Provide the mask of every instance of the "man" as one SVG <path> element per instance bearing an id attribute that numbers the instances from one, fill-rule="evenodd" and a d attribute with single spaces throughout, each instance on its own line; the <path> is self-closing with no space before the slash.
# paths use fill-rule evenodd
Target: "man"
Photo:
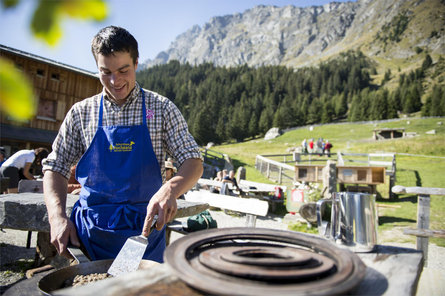
<path id="1" fill-rule="evenodd" d="M 20 150 L 7 159 L 1 166 L 0 171 L 0 175 L 3 177 L 8 177 L 9 179 L 8 193 L 18 193 L 18 187 L 19 181 L 23 179 L 28 180 L 34 180 L 35 178 L 31 172 L 31 168 L 33 164 L 37 167 L 40 167 L 42 160 L 48 156 L 48 150 L 45 148 L 38 148 L 29 150 L 28 149 Z"/>
<path id="2" fill-rule="evenodd" d="M 228 193 L 233 195 L 233 191 L 229 189 L 228 188 L 227 184 L 232 184 L 232 188 L 236 188 L 239 192 L 241 195 L 242 191 L 239 188 L 235 177 L 235 173 L 234 170 L 230 170 L 229 174 L 224 176 L 222 181 L 223 185 L 221 191 L 223 194 L 227 194 L 227 189 L 228 191 Z"/>
<path id="3" fill-rule="evenodd" d="M 177 210 L 176 198 L 194 186 L 203 171 L 201 157 L 196 142 L 188 131 L 185 120 L 172 102 L 156 93 L 142 89 L 136 81 L 136 71 L 138 63 L 138 43 L 129 32 L 120 27 L 110 26 L 103 29 L 92 39 L 92 50 L 98 68 L 100 80 L 104 88 L 102 93 L 75 104 L 68 113 L 53 144 L 53 151 L 44 164 L 44 193 L 51 230 L 51 241 L 60 254 L 68 256 L 66 248 L 69 241 L 75 245 L 82 243 L 92 260 L 115 258 L 128 237 L 141 234 L 147 236 L 154 216 L 158 215 L 156 230 L 149 237 L 149 245 L 143 258 L 162 262 L 163 252 L 165 248 L 165 224 L 173 218 Z M 65 215 L 67 184 L 70 167 L 77 162 L 76 177 L 81 185 L 81 191 L 70 218 Z M 180 166 L 177 174 L 167 182 L 163 182 L 164 162 L 166 154 L 173 156 Z"/>

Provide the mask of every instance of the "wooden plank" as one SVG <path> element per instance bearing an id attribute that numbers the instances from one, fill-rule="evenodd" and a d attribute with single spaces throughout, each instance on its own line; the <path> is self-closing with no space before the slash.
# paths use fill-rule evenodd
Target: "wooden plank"
<path id="1" fill-rule="evenodd" d="M 349 295 L 415 295 L 418 282 L 423 267 L 421 259 L 422 253 L 412 249 L 400 248 L 388 246 L 378 246 L 377 250 L 372 253 L 359 253 L 357 254 L 367 266 L 365 277 L 354 290 L 347 293 Z M 175 271 L 166 264 L 160 264 L 145 270 L 140 270 L 117 277 L 95 282 L 84 286 L 59 290 L 52 293 L 53 295 L 76 296 L 99 295 L 136 295 L 142 291 L 150 291 L 149 294 L 158 295 L 187 295 L 194 296 L 207 294 L 191 288 L 183 282 L 175 275 Z M 239 294 L 239 291 L 229 291 L 228 289 L 227 294 Z M 307 295 L 314 294 L 313 290 L 307 293 Z"/>
<path id="2" fill-rule="evenodd" d="M 429 228 L 430 216 L 430 195 L 418 195 L 417 219 L 417 228 L 420 229 L 425 229 L 425 230 Z M 428 248 L 429 238 L 427 237 L 417 237 L 416 246 L 417 250 L 422 250 L 424 257 L 424 264 L 427 265 L 428 252 Z"/>
<path id="3" fill-rule="evenodd" d="M 368 156 L 371 157 L 394 157 L 395 154 L 391 153 L 369 153 Z"/>
<path id="4" fill-rule="evenodd" d="M 439 230 L 419 229 L 404 229 L 403 233 L 407 235 L 412 235 L 422 237 L 432 237 L 445 238 L 445 230 Z"/>
<path id="5" fill-rule="evenodd" d="M 273 165 L 277 166 L 293 171 L 295 170 L 294 166 L 289 165 L 281 163 L 281 162 L 276 161 L 272 160 L 260 155 L 258 155 L 255 157 L 266 162 L 269 164 L 273 164 Z"/>
<path id="6" fill-rule="evenodd" d="M 403 248 L 388 246 L 378 245 L 373 253 L 356 253 L 368 267 L 366 273 L 365 278 L 353 292 L 351 295 L 415 295 L 420 277 L 423 267 L 422 253 L 412 249 Z"/>
<path id="7" fill-rule="evenodd" d="M 368 162 L 371 167 L 373 165 L 378 166 L 392 166 L 392 162 L 378 161 L 370 161 Z"/>
<path id="8" fill-rule="evenodd" d="M 427 195 L 436 195 L 445 196 L 445 188 L 440 188 L 420 187 L 406 187 L 399 185 L 397 185 L 392 187 L 392 191 L 393 193 L 402 194 L 415 194 L 420 195 L 418 194 Z"/>
<path id="9" fill-rule="evenodd" d="M 239 185 L 243 187 L 254 187 L 259 191 L 269 192 L 273 192 L 275 191 L 275 187 L 281 187 L 284 192 L 285 190 L 286 192 L 287 188 L 286 186 L 270 184 L 262 183 L 255 182 L 246 180 L 240 180 Z"/>
<path id="10" fill-rule="evenodd" d="M 199 202 L 206 203 L 213 207 L 241 212 L 243 213 L 256 215 L 261 216 L 266 216 L 267 214 L 269 205 L 268 202 L 264 201 L 254 198 L 242 198 L 231 196 L 211 193 L 207 191 L 203 190 L 197 191 L 189 191 L 185 196 L 185 200 L 195 202 Z"/>

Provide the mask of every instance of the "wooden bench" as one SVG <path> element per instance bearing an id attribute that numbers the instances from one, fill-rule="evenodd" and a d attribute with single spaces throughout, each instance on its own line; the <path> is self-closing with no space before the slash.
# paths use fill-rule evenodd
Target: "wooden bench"
<path id="1" fill-rule="evenodd" d="M 269 204 L 265 201 L 254 198 L 246 198 L 212 193 L 206 190 L 193 190 L 185 194 L 185 200 L 189 202 L 202 203 L 207 204 L 212 207 L 238 212 L 246 214 L 246 227 L 255 227 L 257 216 L 266 216 L 268 212 Z M 189 233 L 184 230 L 180 221 L 174 220 L 167 227 L 167 235 L 166 233 L 167 246 L 170 242 L 171 232 L 173 231 L 185 235 Z"/>
<path id="2" fill-rule="evenodd" d="M 417 229 L 405 229 L 404 234 L 417 236 L 416 246 L 417 250 L 421 250 L 424 255 L 424 263 L 427 267 L 428 246 L 429 240 L 430 237 L 434 237 L 445 238 L 445 230 L 429 230 L 430 210 L 430 195 L 445 196 L 445 188 L 412 187 L 406 187 L 398 185 L 392 187 L 392 192 L 398 194 L 415 194 L 418 196 L 417 215 Z"/>

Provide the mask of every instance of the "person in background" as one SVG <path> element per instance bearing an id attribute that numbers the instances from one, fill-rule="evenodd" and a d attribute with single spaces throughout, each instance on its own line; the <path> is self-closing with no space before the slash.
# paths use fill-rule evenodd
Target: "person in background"
<path id="1" fill-rule="evenodd" d="M 166 173 L 165 181 L 169 181 L 174 176 L 177 171 L 176 167 L 173 164 L 173 162 L 171 158 L 168 158 L 166 162 L 165 163 L 165 167 Z"/>
<path id="2" fill-rule="evenodd" d="M 0 147 L 0 168 L 1 166 L 6 160 L 6 152 L 4 148 L 5 147 Z"/>
<path id="3" fill-rule="evenodd" d="M 334 146 L 328 141 L 330 140 L 326 140 L 325 146 L 325 150 L 329 158 L 331 155 L 331 148 Z"/>
<path id="4" fill-rule="evenodd" d="M 314 144 L 313 137 L 309 142 L 309 153 L 314 153 Z"/>
<path id="5" fill-rule="evenodd" d="M 224 171 L 220 170 L 218 172 L 217 170 L 216 177 L 212 180 L 216 181 L 221 182 L 223 181 L 223 172 Z M 221 187 L 219 186 L 211 186 L 210 188 L 210 192 L 212 193 L 216 193 L 216 194 L 220 193 Z"/>
<path id="6" fill-rule="evenodd" d="M 177 210 L 177 198 L 194 186 L 203 173 L 203 167 L 199 147 L 190 133 L 185 120 L 177 107 L 168 99 L 156 93 L 142 88 L 136 81 L 136 72 L 138 64 L 138 43 L 128 31 L 121 27 L 109 26 L 99 31 L 92 40 L 91 48 L 98 70 L 98 75 L 103 86 L 103 92 L 72 105 L 62 124 L 53 145 L 53 150 L 44 163 L 44 196 L 48 214 L 51 242 L 60 254 L 69 257 L 67 246 L 69 242 L 85 249 L 92 260 L 109 259 L 115 258 L 129 237 L 141 234 L 148 238 L 149 243 L 143 258 L 162 263 L 166 242 L 164 225 L 173 219 Z M 81 185 L 79 200 L 75 203 L 70 218 L 65 212 L 68 179 L 71 166 L 77 163 L 76 178 Z M 166 154 L 171 156 L 180 164 L 177 174 L 168 181 L 163 182 Z M 156 229 L 149 236 L 149 230 L 157 214 Z"/>
<path id="7" fill-rule="evenodd" d="M 35 179 L 30 170 L 30 169 L 33 164 L 37 167 L 41 166 L 42 160 L 47 157 L 49 152 L 46 148 L 39 148 L 32 150 L 21 150 L 15 153 L 4 162 L 1 167 L 0 170 L 2 177 L 8 177 L 9 179 L 8 193 L 18 193 L 18 184 L 20 180 L 24 179 L 33 180 Z"/>
<path id="8" fill-rule="evenodd" d="M 221 191 L 222 192 L 224 191 L 226 195 L 228 193 L 233 195 L 233 189 L 236 189 L 240 194 L 241 192 L 241 190 L 240 190 L 235 177 L 235 173 L 234 170 L 230 170 L 229 174 L 224 177 L 222 183 L 223 181 L 223 185 Z M 232 184 L 232 189 L 229 189 L 228 184 Z"/>
<path id="9" fill-rule="evenodd" d="M 305 138 L 302 142 L 302 153 L 308 153 L 308 146 L 307 141 Z"/>

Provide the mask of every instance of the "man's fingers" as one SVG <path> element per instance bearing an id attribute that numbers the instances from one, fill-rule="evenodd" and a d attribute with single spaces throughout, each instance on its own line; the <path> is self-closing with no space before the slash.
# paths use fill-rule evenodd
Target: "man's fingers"
<path id="1" fill-rule="evenodd" d="M 160 208 L 158 212 L 158 216 L 157 221 L 155 226 L 156 230 L 161 231 L 163 227 L 166 222 L 165 217 L 166 212 L 161 208 Z"/>
<path id="2" fill-rule="evenodd" d="M 148 237 L 151 225 L 154 218 L 154 215 L 147 213 L 144 223 L 144 225 L 142 231 L 142 235 Z"/>

